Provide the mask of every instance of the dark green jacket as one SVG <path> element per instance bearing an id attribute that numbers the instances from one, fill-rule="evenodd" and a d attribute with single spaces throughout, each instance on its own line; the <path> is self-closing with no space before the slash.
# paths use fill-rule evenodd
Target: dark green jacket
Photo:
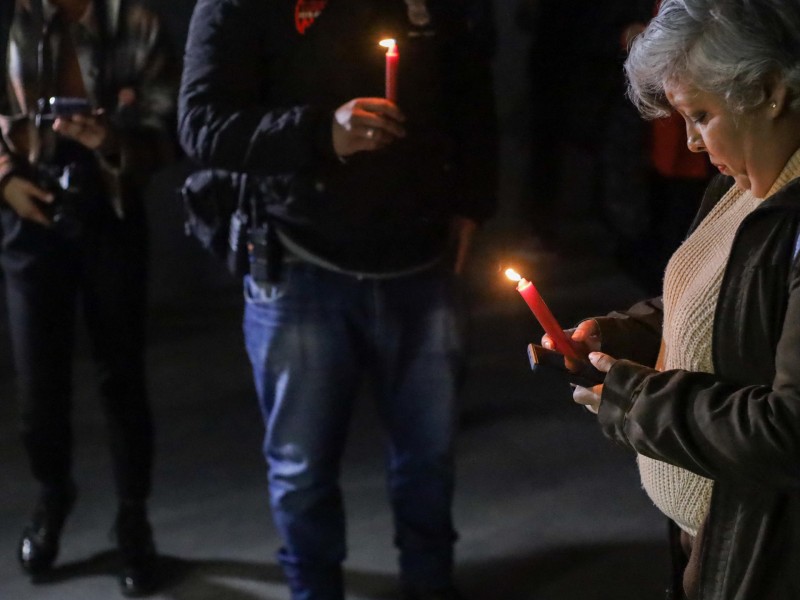
<path id="1" fill-rule="evenodd" d="M 715 481 L 709 517 L 703 527 L 697 600 L 794 600 L 800 597 L 800 483 L 800 263 L 795 252 L 800 216 L 800 180 L 795 180 L 752 212 L 738 228 L 723 279 L 714 320 L 712 347 L 714 374 L 676 370 L 660 372 L 631 360 L 618 360 L 606 377 L 599 417 L 605 435 L 641 454 L 684 468 Z M 627 312 L 599 319 L 604 351 L 619 358 L 634 358 L 653 364 L 658 351 L 662 315 L 660 301 L 648 301 Z M 730 179 L 714 181 L 704 199 L 700 216 L 705 215 L 730 185 Z"/>

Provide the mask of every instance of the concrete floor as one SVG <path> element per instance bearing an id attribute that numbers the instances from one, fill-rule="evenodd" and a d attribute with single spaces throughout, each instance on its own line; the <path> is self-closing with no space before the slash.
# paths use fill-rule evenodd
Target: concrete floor
<path id="1" fill-rule="evenodd" d="M 572 403 L 566 382 L 529 372 L 524 345 L 542 334 L 514 289 L 497 274 L 498 259 L 514 258 L 535 282 L 562 323 L 630 304 L 642 294 L 602 252 L 584 252 L 572 257 L 510 249 L 501 232 L 486 232 L 464 287 L 471 300 L 472 345 L 458 453 L 458 484 L 455 513 L 459 534 L 457 579 L 470 600 L 656 600 L 662 597 L 668 572 L 664 521 L 640 489 L 633 456 L 603 439 L 592 415 Z M 279 544 L 268 514 L 264 465 L 260 453 L 261 427 L 240 334 L 241 301 L 236 285 L 218 285 L 181 303 L 157 304 L 152 312 L 149 354 L 150 384 L 158 428 L 158 453 L 151 513 L 167 584 L 155 598 L 174 600 L 280 600 L 288 597 L 273 555 Z M 80 489 L 79 502 L 67 525 L 53 582 L 33 585 L 21 574 L 15 559 L 15 546 L 35 494 L 14 429 L 13 381 L 5 347 L 0 359 L 0 600 L 107 600 L 117 597 L 114 547 L 108 535 L 115 512 L 104 426 L 93 387 L 91 366 L 82 353 L 76 368 L 76 476 Z M 347 506 L 350 556 L 346 564 L 348 598 L 390 600 L 396 597 L 396 566 L 379 449 L 381 436 L 369 401 L 362 402 L 353 425 L 342 478 Z"/>

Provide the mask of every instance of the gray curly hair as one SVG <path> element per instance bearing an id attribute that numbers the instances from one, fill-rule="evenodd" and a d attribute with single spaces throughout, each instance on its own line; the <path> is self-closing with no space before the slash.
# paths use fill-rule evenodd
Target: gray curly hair
<path id="1" fill-rule="evenodd" d="M 628 83 L 628 95 L 645 119 L 669 115 L 671 108 L 665 96 L 664 86 L 673 83 L 687 84 L 722 98 L 734 112 L 740 114 L 756 107 L 766 100 L 767 90 L 771 83 L 782 80 L 787 86 L 789 103 L 793 109 L 800 109 L 800 0 L 664 0 L 654 18 L 642 34 L 633 41 L 625 66 Z"/>

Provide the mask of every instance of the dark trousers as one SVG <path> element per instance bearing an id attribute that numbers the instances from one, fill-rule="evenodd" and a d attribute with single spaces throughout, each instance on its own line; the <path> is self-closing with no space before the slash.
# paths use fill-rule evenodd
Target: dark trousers
<path id="1" fill-rule="evenodd" d="M 109 436 L 117 494 L 121 500 L 143 501 L 150 492 L 153 449 L 153 426 L 146 392 L 144 368 L 146 230 L 143 212 L 119 221 L 106 201 L 96 200 L 92 204 L 79 239 L 67 239 L 54 230 L 20 219 L 7 208 L 2 208 L 3 246 L 0 257 L 5 277 L 11 337 L 18 382 L 22 437 L 34 477 L 42 484 L 44 493 L 60 493 L 72 484 L 71 468 L 73 435 L 70 420 L 72 397 L 72 364 L 77 310 L 81 308 L 99 377 L 100 396 L 109 427 Z"/>

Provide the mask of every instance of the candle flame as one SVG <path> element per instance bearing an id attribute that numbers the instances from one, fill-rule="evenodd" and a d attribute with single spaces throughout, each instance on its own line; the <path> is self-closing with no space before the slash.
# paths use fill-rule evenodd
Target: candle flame
<path id="1" fill-rule="evenodd" d="M 506 269 L 505 274 L 509 279 L 513 281 L 518 282 L 522 279 L 521 275 L 511 268 L 507 268 L 509 269 Z"/>
<path id="2" fill-rule="evenodd" d="M 396 46 L 396 40 L 394 39 L 384 39 L 379 42 L 379 45 L 388 49 L 391 50 Z"/>

